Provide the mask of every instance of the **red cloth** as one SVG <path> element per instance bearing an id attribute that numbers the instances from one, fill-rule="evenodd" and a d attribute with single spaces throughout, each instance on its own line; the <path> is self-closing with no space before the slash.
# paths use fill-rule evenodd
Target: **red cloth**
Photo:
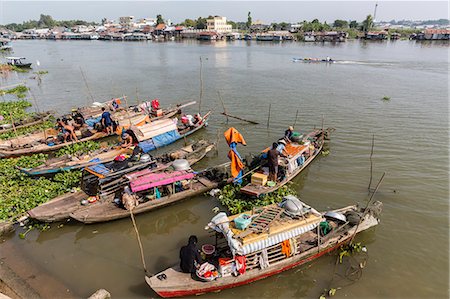
<path id="1" fill-rule="evenodd" d="M 246 269 L 246 257 L 244 256 L 237 256 L 236 255 L 235 260 L 237 263 L 237 267 L 238 271 L 241 275 L 245 273 Z"/>
<path id="2" fill-rule="evenodd" d="M 160 106 L 159 101 L 158 99 L 154 99 L 151 101 L 151 105 L 154 110 L 158 110 Z"/>

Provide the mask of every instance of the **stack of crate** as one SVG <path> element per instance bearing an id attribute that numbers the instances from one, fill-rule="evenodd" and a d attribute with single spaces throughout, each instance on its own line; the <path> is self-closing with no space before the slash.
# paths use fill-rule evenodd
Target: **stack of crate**
<path id="1" fill-rule="evenodd" d="M 254 173 L 251 177 L 251 183 L 254 185 L 265 186 L 267 182 L 268 176 L 264 174 L 260 173 Z"/>

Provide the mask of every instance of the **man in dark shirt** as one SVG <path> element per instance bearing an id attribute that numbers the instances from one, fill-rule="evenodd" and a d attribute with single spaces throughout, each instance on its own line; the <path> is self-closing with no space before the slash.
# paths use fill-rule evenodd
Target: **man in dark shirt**
<path id="1" fill-rule="evenodd" d="M 180 251 L 180 266 L 181 270 L 185 273 L 195 273 L 196 269 L 195 262 L 199 264 L 201 263 L 201 258 L 198 250 L 196 245 L 198 241 L 197 237 L 193 235 L 192 234 L 189 238 L 188 243 L 187 245 L 182 247 Z"/>
<path id="2" fill-rule="evenodd" d="M 110 112 L 106 111 L 105 107 L 102 107 L 102 111 L 103 111 L 101 118 L 102 117 L 101 121 L 104 128 L 106 128 L 107 134 L 110 135 L 114 132 L 113 131 L 112 120 Z"/>
<path id="3" fill-rule="evenodd" d="M 276 182 L 277 181 L 278 165 L 278 158 L 280 154 L 278 150 L 277 149 L 278 144 L 277 143 L 273 143 L 272 148 L 269 150 L 267 155 L 269 168 L 269 180 Z"/>

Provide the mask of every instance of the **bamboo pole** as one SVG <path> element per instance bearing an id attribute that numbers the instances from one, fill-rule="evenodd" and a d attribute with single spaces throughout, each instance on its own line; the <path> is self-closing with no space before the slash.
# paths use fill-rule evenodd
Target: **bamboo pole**
<path id="1" fill-rule="evenodd" d="M 268 119 L 267 122 L 267 130 L 269 127 L 270 121 L 271 107 L 271 102 L 269 105 Z"/>
<path id="2" fill-rule="evenodd" d="M 144 253 L 142 244 L 139 233 L 132 210 L 130 210 L 130 214 L 133 225 L 139 245 L 141 258 L 143 265 L 144 270 L 147 275 L 147 269 L 145 261 Z"/>
<path id="3" fill-rule="evenodd" d="M 298 114 L 299 110 L 297 108 L 295 119 L 293 126 L 293 128 L 295 128 L 298 116 Z"/>
<path id="4" fill-rule="evenodd" d="M 363 214 L 360 219 L 357 225 L 350 241 L 349 244 L 353 244 L 352 243 L 357 233 L 358 228 L 366 214 L 368 207 L 370 204 L 375 194 L 378 190 L 384 178 L 386 173 L 384 172 L 381 177 L 378 183 L 377 184 L 375 189 L 368 201 L 366 206 L 364 209 Z"/>
<path id="5" fill-rule="evenodd" d="M 127 98 L 124 94 L 123 97 L 125 101 L 126 105 L 126 111 L 129 122 L 130 130 L 132 125 L 132 124 L 129 112 L 129 110 Z"/>
<path id="6" fill-rule="evenodd" d="M 371 186 L 373 175 L 373 162 L 372 158 L 374 149 L 374 135 L 373 133 L 372 141 L 370 157 L 370 178 L 368 188 L 369 194 L 370 192 Z"/>
<path id="7" fill-rule="evenodd" d="M 13 120 L 12 113 L 11 111 L 9 112 L 12 126 L 16 137 L 16 141 L 18 142 L 18 136 L 16 128 Z"/>
<path id="8" fill-rule="evenodd" d="M 91 92 L 88 84 L 84 73 L 80 65 L 80 69 L 82 76 L 82 77 L 87 88 L 89 95 L 93 104 L 94 100 L 94 99 Z M 88 104 L 86 101 L 86 106 L 88 106 Z"/>
<path id="9" fill-rule="evenodd" d="M 221 114 L 226 116 L 227 118 L 227 124 L 228 122 L 228 117 L 229 117 L 243 121 L 253 124 L 259 124 L 259 123 L 254 121 L 248 120 L 235 116 L 225 113 L 221 113 Z"/>
<path id="10" fill-rule="evenodd" d="M 203 94 L 203 87 L 202 70 L 202 58 L 200 55 L 200 87 L 199 104 L 199 112 L 198 112 L 201 116 L 201 105 Z"/>
<path id="11" fill-rule="evenodd" d="M 139 104 L 139 97 L 138 88 L 136 85 L 136 106 L 140 105 Z"/>
<path id="12" fill-rule="evenodd" d="M 223 113 L 226 117 L 227 121 L 226 123 L 228 124 L 229 120 L 225 106 L 223 100 L 219 91 L 217 91 L 218 95 L 219 98 L 222 104 L 223 109 Z"/>

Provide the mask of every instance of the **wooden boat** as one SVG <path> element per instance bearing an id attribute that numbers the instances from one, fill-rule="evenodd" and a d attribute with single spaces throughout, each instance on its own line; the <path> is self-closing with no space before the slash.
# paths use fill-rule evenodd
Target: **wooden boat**
<path id="1" fill-rule="evenodd" d="M 10 39 L 2 38 L 0 38 L 0 51 L 8 51 L 12 50 L 12 47 Z"/>
<path id="2" fill-rule="evenodd" d="M 171 166 L 172 161 L 166 161 L 167 157 L 176 157 L 182 159 L 186 159 L 191 166 L 204 158 L 208 152 L 212 150 L 211 143 L 200 140 L 197 144 L 204 145 L 199 148 L 192 144 L 158 157 L 148 162 L 141 162 L 139 161 L 131 163 L 127 168 L 115 171 L 108 174 L 104 174 L 102 178 L 95 176 L 92 172 L 84 171 L 83 176 L 82 190 L 73 193 L 69 192 L 53 199 L 29 211 L 28 214 L 31 218 L 44 222 L 50 222 L 61 221 L 69 218 L 69 214 L 83 207 L 80 202 L 97 193 L 92 194 L 92 185 L 96 184 L 94 191 L 107 193 L 105 196 L 100 196 L 100 201 L 104 197 L 106 201 L 111 199 L 111 193 L 108 193 L 111 189 L 110 182 L 115 187 L 123 187 L 123 176 L 129 173 L 144 169 L 153 166 L 149 171 L 154 172 L 161 171 Z M 113 168 L 113 162 L 105 164 L 105 167 Z M 93 176 L 97 181 L 92 181 Z"/>
<path id="3" fill-rule="evenodd" d="M 294 178 L 314 160 L 321 152 L 325 139 L 325 132 L 321 129 L 317 129 L 305 136 L 300 143 L 294 142 L 288 142 L 283 153 L 288 157 L 286 158 L 279 157 L 279 169 L 283 169 L 285 173 L 284 177 L 283 177 L 272 186 L 265 185 L 263 186 L 250 183 L 240 189 L 241 192 L 256 197 L 276 191 L 279 188 L 283 186 Z M 262 173 L 260 174 L 268 173 L 268 168 L 264 168 L 265 159 L 255 173 Z M 268 148 L 263 151 L 266 152 L 270 149 Z"/>
<path id="4" fill-rule="evenodd" d="M 19 121 L 14 122 L 14 126 L 13 128 L 12 124 L 8 124 L 0 125 L 0 134 L 9 132 L 14 131 L 14 127 L 17 130 L 28 127 L 40 124 L 48 120 L 52 117 L 53 112 L 51 111 L 47 111 L 42 113 L 38 113 L 27 118 Z"/>
<path id="5" fill-rule="evenodd" d="M 132 210 L 135 215 L 151 211 L 155 209 L 161 208 L 166 206 L 197 195 L 201 195 L 210 190 L 219 186 L 220 181 L 210 179 L 202 174 L 197 174 L 192 171 L 170 171 L 168 172 L 147 174 L 146 176 L 152 176 L 160 182 L 151 181 L 149 185 L 153 188 L 162 188 L 170 185 L 173 191 L 177 187 L 172 187 L 174 182 L 189 181 L 189 185 L 182 191 L 169 193 L 159 198 L 146 199 L 146 192 L 139 192 L 139 198 L 144 201 Z M 130 211 L 122 207 L 119 207 L 113 200 L 111 196 L 110 199 L 99 203 L 94 203 L 82 208 L 78 209 L 70 214 L 71 218 L 83 223 L 87 224 L 103 222 L 125 218 L 130 216 Z M 130 183 L 136 182 L 136 179 L 132 179 Z M 145 176 L 138 179 L 145 179 Z M 148 193 L 148 188 L 144 190 Z"/>
<path id="6" fill-rule="evenodd" d="M 7 61 L 7 64 L 10 65 L 15 66 L 21 68 L 31 68 L 32 63 L 28 63 L 24 61 L 27 58 L 23 57 L 6 57 Z"/>
<path id="7" fill-rule="evenodd" d="M 251 223 L 243 230 L 238 229 L 234 221 L 242 214 L 229 217 L 224 213 L 220 213 L 213 218 L 207 227 L 216 230 L 215 251 L 213 256 L 207 260 L 218 269 L 219 274 L 217 278 L 210 280 L 206 280 L 202 277 L 194 280 L 189 273 L 183 273 L 178 265 L 172 267 L 145 279 L 149 286 L 160 296 L 164 298 L 199 295 L 210 292 L 216 292 L 226 289 L 248 284 L 310 262 L 350 242 L 356 234 L 366 230 L 378 224 L 382 206 L 381 202 L 376 202 L 367 209 L 361 209 L 355 205 L 331 211 L 333 213 L 319 213 L 315 210 L 303 204 L 303 209 L 301 216 L 294 216 L 278 205 L 272 205 L 244 213 L 251 217 Z M 233 266 L 243 263 L 244 260 L 246 265 L 246 270 L 233 272 Z M 333 215 L 348 215 L 347 220 L 344 222 L 333 217 Z M 330 232 L 325 233 L 321 227 L 324 222 L 332 228 Z M 351 214 L 354 220 L 349 221 Z"/>

